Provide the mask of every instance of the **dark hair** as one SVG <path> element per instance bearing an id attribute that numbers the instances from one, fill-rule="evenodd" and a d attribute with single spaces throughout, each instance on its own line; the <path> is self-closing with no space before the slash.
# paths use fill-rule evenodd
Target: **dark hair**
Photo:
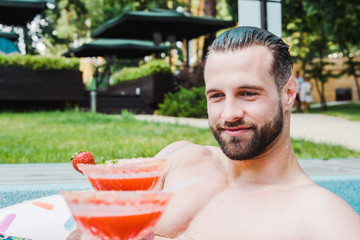
<path id="1" fill-rule="evenodd" d="M 282 39 L 271 33 L 263 29 L 253 27 L 241 26 L 227 31 L 218 36 L 211 45 L 208 50 L 208 55 L 212 52 L 219 52 L 234 51 L 245 48 L 251 46 L 266 46 L 272 53 L 273 59 L 271 65 L 271 70 L 270 74 L 274 77 L 278 92 L 280 92 L 281 88 L 286 84 L 291 75 L 292 65 L 292 60 L 289 51 L 289 47 Z"/>

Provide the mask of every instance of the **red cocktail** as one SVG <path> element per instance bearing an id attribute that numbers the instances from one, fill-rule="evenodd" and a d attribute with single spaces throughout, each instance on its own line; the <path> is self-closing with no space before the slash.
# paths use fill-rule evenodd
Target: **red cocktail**
<path id="1" fill-rule="evenodd" d="M 142 158 L 132 159 L 117 160 L 113 162 L 108 162 L 104 164 L 89 165 L 87 164 L 78 164 L 79 169 L 84 173 L 94 188 L 94 189 L 103 191 L 116 190 L 130 191 L 139 190 L 150 190 L 154 189 L 157 183 L 158 183 L 167 160 L 162 159 Z"/>
<path id="2" fill-rule="evenodd" d="M 155 226 L 171 197 L 171 193 L 148 191 L 134 191 L 130 192 L 126 191 L 62 191 L 61 193 L 64 197 L 77 224 L 85 239 L 101 239 L 124 240 L 136 240 L 141 239 L 150 233 Z"/>

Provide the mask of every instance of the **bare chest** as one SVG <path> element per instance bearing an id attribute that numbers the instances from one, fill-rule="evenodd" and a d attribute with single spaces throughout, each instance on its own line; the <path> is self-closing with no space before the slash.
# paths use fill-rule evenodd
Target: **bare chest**
<path id="1" fill-rule="evenodd" d="M 227 240 L 234 239 L 240 239 L 244 240 L 249 239 L 253 240 L 260 239 L 272 239 L 276 240 L 287 239 L 302 239 L 301 226 L 300 209 L 290 200 L 285 196 L 279 196 L 271 194 L 249 195 L 244 195 L 230 191 L 226 191 L 214 197 L 198 215 L 194 218 L 184 236 L 193 239 L 208 239 L 206 240 L 219 239 Z"/>

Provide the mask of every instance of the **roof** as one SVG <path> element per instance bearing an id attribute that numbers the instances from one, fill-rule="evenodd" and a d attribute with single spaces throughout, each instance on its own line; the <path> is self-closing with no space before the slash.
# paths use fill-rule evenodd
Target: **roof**
<path id="1" fill-rule="evenodd" d="M 149 55 L 153 53 L 159 53 L 168 51 L 172 48 L 163 44 L 157 46 L 151 41 L 136 40 L 122 39 L 98 39 L 88 43 L 86 43 L 79 47 L 74 49 L 71 49 L 63 55 L 67 57 L 73 56 L 80 57 L 105 56 L 110 56 L 114 55 L 119 58 L 141 58 L 145 56 Z"/>
<path id="2" fill-rule="evenodd" d="M 34 17 L 45 9 L 46 9 L 46 0 L 0 0 L 0 24 L 25 26 L 27 22 L 33 20 Z"/>
<path id="3" fill-rule="evenodd" d="M 172 10 L 153 9 L 149 11 L 130 11 L 108 21 L 93 32 L 91 37 L 98 38 L 121 38 L 151 40 L 154 38 L 154 33 L 159 32 L 162 36 L 162 40 L 164 41 L 168 40 L 169 36 L 175 37 L 176 40 L 191 39 L 198 37 L 205 34 L 215 32 L 221 29 L 232 27 L 237 24 L 233 21 L 227 21 L 211 17 L 197 17 L 184 12 L 179 12 Z"/>

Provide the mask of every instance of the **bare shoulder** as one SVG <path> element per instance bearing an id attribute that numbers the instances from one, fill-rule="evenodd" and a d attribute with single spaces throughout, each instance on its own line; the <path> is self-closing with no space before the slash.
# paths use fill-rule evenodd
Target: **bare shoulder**
<path id="1" fill-rule="evenodd" d="M 328 190 L 314 184 L 310 184 L 299 187 L 294 190 L 294 197 L 297 197 L 297 201 L 303 206 L 298 209 L 302 209 L 301 218 L 306 233 L 313 237 L 317 236 L 312 239 L 360 239 L 360 217 L 346 201 Z"/>
<path id="2" fill-rule="evenodd" d="M 195 144 L 191 142 L 187 141 L 179 141 L 168 145 L 155 156 L 155 158 L 165 158 L 169 160 L 169 164 L 168 164 L 160 181 L 164 184 L 166 179 L 167 184 L 175 179 L 177 181 L 181 181 L 180 178 L 190 178 L 199 175 L 199 171 L 203 171 L 205 170 L 220 164 L 217 160 L 217 152 L 216 147 L 211 147 Z M 173 176 L 169 178 L 170 175 Z"/>
<path id="3" fill-rule="evenodd" d="M 341 198 L 330 191 L 326 189 L 315 184 L 305 184 L 307 185 L 300 186 L 296 188 L 295 189 L 296 196 L 300 197 L 302 201 L 306 204 L 308 204 L 315 207 L 315 206 L 320 208 L 318 209 L 325 209 L 329 208 L 338 207 L 337 209 L 333 209 L 333 210 L 342 209 L 347 210 L 354 211 L 346 201 Z"/>
<path id="4" fill-rule="evenodd" d="M 178 161 L 185 162 L 189 161 L 193 164 L 195 163 L 194 160 L 198 159 L 199 161 L 202 157 L 206 156 L 213 155 L 213 153 L 218 151 L 217 147 L 209 146 L 198 145 L 188 141 L 178 141 L 173 143 L 172 143 L 167 146 L 158 153 L 155 157 L 162 158 L 167 158 L 171 161 Z"/>

